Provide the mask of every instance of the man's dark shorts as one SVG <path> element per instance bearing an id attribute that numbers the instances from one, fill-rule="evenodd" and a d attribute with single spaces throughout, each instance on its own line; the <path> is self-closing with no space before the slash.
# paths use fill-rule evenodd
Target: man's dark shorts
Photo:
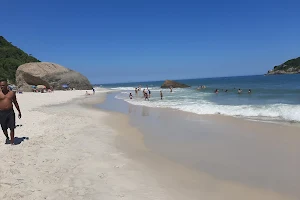
<path id="1" fill-rule="evenodd" d="M 13 109 L 9 109 L 11 110 L 0 110 L 0 122 L 2 130 L 7 130 L 9 128 L 11 130 L 15 129 L 15 114 Z"/>

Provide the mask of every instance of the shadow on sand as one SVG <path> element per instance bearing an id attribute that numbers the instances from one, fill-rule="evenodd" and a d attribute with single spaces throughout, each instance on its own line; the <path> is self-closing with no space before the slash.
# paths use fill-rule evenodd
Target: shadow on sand
<path id="1" fill-rule="evenodd" d="M 19 145 L 20 144 L 26 140 L 29 140 L 29 137 L 15 137 L 14 139 L 14 143 L 15 145 Z M 6 143 L 4 144 L 10 144 L 10 140 L 6 140 Z"/>

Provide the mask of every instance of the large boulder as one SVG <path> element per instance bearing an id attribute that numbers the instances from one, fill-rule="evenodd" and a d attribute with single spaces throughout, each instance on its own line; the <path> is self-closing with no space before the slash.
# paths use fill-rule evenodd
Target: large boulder
<path id="1" fill-rule="evenodd" d="M 191 87 L 187 85 L 182 83 L 176 82 L 171 80 L 167 80 L 162 84 L 161 88 L 170 88 L 172 86 L 174 88 L 186 88 Z"/>
<path id="2" fill-rule="evenodd" d="M 17 86 L 24 91 L 31 91 L 31 85 L 44 85 L 48 88 L 52 87 L 57 90 L 63 89 L 61 85 L 67 84 L 71 88 L 80 89 L 84 90 L 93 89 L 89 81 L 86 77 L 79 73 L 75 71 L 69 69 L 57 64 L 46 62 L 34 62 L 32 63 L 27 63 L 19 66 L 16 72 L 16 78 Z"/>

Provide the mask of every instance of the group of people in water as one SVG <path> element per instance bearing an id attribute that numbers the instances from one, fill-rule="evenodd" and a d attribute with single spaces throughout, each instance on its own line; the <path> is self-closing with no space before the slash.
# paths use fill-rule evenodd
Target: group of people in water
<path id="1" fill-rule="evenodd" d="M 242 92 L 242 89 L 238 89 L 237 92 L 239 94 L 243 93 Z M 217 89 L 213 92 L 217 94 L 219 93 L 219 90 Z M 252 92 L 252 91 L 250 88 L 248 91 L 248 94 L 251 94 Z M 224 91 L 223 89 L 221 90 L 225 92 L 226 93 L 230 91 L 227 89 Z M 234 89 L 235 89 L 235 88 L 234 87 Z"/>
<path id="2" fill-rule="evenodd" d="M 149 100 L 151 96 L 151 92 L 149 88 L 148 87 L 147 85 L 147 89 L 143 89 L 142 92 L 143 92 L 143 96 L 145 100 Z M 135 93 L 137 96 L 140 90 L 141 92 L 141 86 L 140 86 L 136 88 L 135 89 Z M 197 90 L 201 90 L 206 89 L 206 86 L 204 85 L 200 85 L 202 86 L 197 87 Z M 160 90 L 160 94 L 161 100 L 163 99 L 163 95 L 162 90 Z M 239 94 L 241 94 L 243 90 L 242 89 L 238 89 L 237 92 Z M 219 92 L 219 89 L 215 89 L 214 92 L 216 94 L 220 93 Z M 130 100 L 131 99 L 133 99 L 133 96 L 131 92 L 129 95 Z M 227 89 L 223 89 L 221 90 L 225 92 L 226 93 L 230 91 Z M 251 94 L 252 92 L 252 91 L 250 88 L 248 91 L 248 94 Z M 171 93 L 173 90 L 172 86 L 169 88 Z M 236 90 L 236 88 L 233 89 Z"/>
<path id="3" fill-rule="evenodd" d="M 151 92 L 149 88 L 148 87 L 147 85 L 147 89 L 143 89 L 143 98 L 144 96 L 145 100 L 149 100 L 149 99 L 151 96 Z M 135 93 L 137 96 L 140 90 L 141 92 L 141 86 L 140 86 L 136 88 L 135 89 Z M 163 98 L 163 94 L 161 89 L 160 91 L 160 97 L 162 101 Z M 133 99 L 133 96 L 131 92 L 129 95 L 130 100 L 131 99 Z M 171 93 L 173 91 L 173 87 L 171 85 L 170 90 Z"/>
<path id="4" fill-rule="evenodd" d="M 197 87 L 197 90 L 201 90 L 206 89 L 206 86 L 204 85 L 200 85 L 202 86 Z M 219 89 L 215 89 L 214 92 L 216 94 L 220 93 L 219 92 Z M 238 89 L 237 92 L 239 94 L 243 93 L 242 92 L 242 89 Z M 227 89 L 224 90 L 224 89 L 221 90 L 225 92 L 226 93 L 230 91 Z M 252 91 L 250 88 L 248 91 L 248 94 L 251 94 L 252 92 Z M 236 90 L 236 88 L 233 89 Z"/>

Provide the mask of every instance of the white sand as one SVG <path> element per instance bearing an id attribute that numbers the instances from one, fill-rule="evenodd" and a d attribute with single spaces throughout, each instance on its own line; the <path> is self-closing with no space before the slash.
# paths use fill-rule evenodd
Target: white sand
<path id="1" fill-rule="evenodd" d="M 29 140 L 25 140 L 20 144 L 15 146 L 5 145 L 5 136 L 1 137 L 0 150 L 1 165 L 0 166 L 0 199 L 35 199 L 39 200 L 44 199 L 161 199 L 167 199 L 157 185 L 156 180 L 134 167 L 129 167 L 133 163 L 115 148 L 114 141 L 116 133 L 100 121 L 107 115 L 103 112 L 99 112 L 83 108 L 73 104 L 51 107 L 45 107 L 46 105 L 64 103 L 74 98 L 82 97 L 85 91 L 72 91 L 64 92 L 56 91 L 51 94 L 41 94 L 27 93 L 18 95 L 18 100 L 22 111 L 23 117 L 21 120 L 17 120 L 17 124 L 22 124 L 22 127 L 17 127 L 15 136 L 20 138 L 28 136 Z"/>
<path id="2" fill-rule="evenodd" d="M 111 120 L 112 114 L 81 106 L 76 103 L 70 103 L 70 99 L 81 98 L 80 103 L 94 100 L 92 96 L 84 97 L 85 91 L 74 91 L 62 92 L 56 91 L 51 94 L 42 94 L 26 93 L 18 96 L 19 103 L 24 117 L 17 121 L 17 125 L 23 125 L 16 128 L 16 142 L 22 142 L 18 145 L 13 146 L 4 144 L 5 136 L 0 137 L 0 200 L 23 199 L 29 200 L 54 199 L 97 199 L 101 200 L 122 199 L 135 200 L 202 199 L 212 199 L 216 200 L 227 199 L 289 199 L 276 193 L 251 188 L 235 183 L 220 181 L 204 174 L 196 175 L 183 172 L 184 168 L 162 160 L 150 160 L 151 156 L 141 150 L 131 157 L 123 151 L 116 148 L 116 139 L 120 136 L 119 132 L 134 132 L 133 128 L 128 128 L 126 123 L 118 123 L 122 119 L 117 116 Z M 99 98 L 105 94 L 96 91 Z M 23 136 L 30 139 L 22 141 Z M 111 122 L 107 123 L 109 117 Z M 55 106 L 48 105 L 59 104 Z"/>

